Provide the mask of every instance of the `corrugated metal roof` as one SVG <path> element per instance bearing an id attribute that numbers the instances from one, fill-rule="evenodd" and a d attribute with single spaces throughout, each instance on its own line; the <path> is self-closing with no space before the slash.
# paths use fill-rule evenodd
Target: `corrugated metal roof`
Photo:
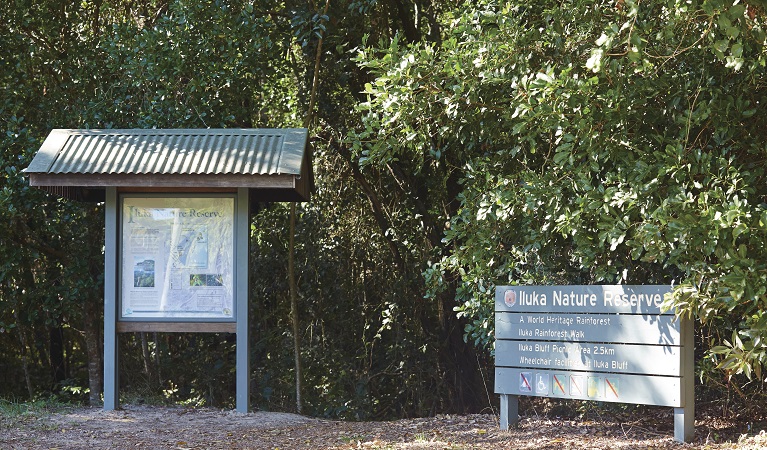
<path id="1" fill-rule="evenodd" d="M 212 129 L 82 130 L 58 129 L 52 131 L 25 172 L 30 173 L 69 174 L 201 174 L 272 175 L 277 174 L 300 175 L 309 131 L 305 129 Z"/>

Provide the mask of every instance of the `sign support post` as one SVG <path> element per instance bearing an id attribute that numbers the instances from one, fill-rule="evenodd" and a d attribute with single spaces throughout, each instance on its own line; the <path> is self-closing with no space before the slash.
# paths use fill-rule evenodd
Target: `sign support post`
<path id="1" fill-rule="evenodd" d="M 518 402 L 518 395 L 500 394 L 500 429 L 504 430 L 508 430 L 510 426 L 513 427 L 517 427 L 519 423 Z"/>
<path id="2" fill-rule="evenodd" d="M 686 317 L 680 318 L 681 334 L 681 343 L 682 347 L 687 349 L 682 353 L 681 363 L 682 381 L 682 407 L 674 408 L 674 440 L 680 442 L 689 442 L 693 440 L 695 432 L 694 421 L 695 410 L 694 399 L 694 328 L 692 319 Z"/>

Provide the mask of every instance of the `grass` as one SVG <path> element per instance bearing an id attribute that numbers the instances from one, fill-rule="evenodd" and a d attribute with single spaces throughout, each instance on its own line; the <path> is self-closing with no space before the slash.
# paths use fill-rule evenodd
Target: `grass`
<path id="1" fill-rule="evenodd" d="M 5 427 L 11 427 L 18 423 L 33 420 L 43 419 L 54 413 L 65 411 L 72 406 L 61 402 L 54 398 L 42 398 L 24 402 L 17 402 L 4 399 L 0 399 L 0 426 Z"/>
<path id="2" fill-rule="evenodd" d="M 359 442 L 363 442 L 367 440 L 367 436 L 360 434 L 356 434 L 352 435 L 344 435 L 340 437 L 341 441 L 342 441 L 347 444 L 351 444 Z"/>
<path id="3" fill-rule="evenodd" d="M 423 433 L 417 433 L 414 437 L 414 442 L 419 443 L 425 443 L 430 441 L 430 440 L 424 431 Z"/>

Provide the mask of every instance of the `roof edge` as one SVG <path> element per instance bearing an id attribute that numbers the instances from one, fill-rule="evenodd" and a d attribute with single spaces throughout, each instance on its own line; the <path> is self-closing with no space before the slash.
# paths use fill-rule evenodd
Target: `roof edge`
<path id="1" fill-rule="evenodd" d="M 64 133 L 70 135 L 95 135 L 104 134 L 109 135 L 113 134 L 134 135 L 195 135 L 218 134 L 226 134 L 234 132 L 252 135 L 287 135 L 293 133 L 300 132 L 304 134 L 308 134 L 308 129 L 304 128 L 200 128 L 196 129 L 190 128 L 160 128 L 138 129 L 119 129 L 106 128 L 102 129 L 54 129 L 50 132 Z"/>

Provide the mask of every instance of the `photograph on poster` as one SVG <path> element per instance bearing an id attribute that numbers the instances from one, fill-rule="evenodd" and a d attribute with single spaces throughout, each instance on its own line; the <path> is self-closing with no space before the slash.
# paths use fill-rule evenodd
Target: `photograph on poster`
<path id="1" fill-rule="evenodd" d="M 121 211 L 121 318 L 129 320 L 158 319 L 182 320 L 189 319 L 233 320 L 234 202 L 234 196 L 191 197 L 122 196 Z"/>
<path id="2" fill-rule="evenodd" d="M 134 287 L 138 288 L 145 287 L 153 288 L 155 285 L 155 261 L 149 257 L 143 256 L 134 256 Z"/>

